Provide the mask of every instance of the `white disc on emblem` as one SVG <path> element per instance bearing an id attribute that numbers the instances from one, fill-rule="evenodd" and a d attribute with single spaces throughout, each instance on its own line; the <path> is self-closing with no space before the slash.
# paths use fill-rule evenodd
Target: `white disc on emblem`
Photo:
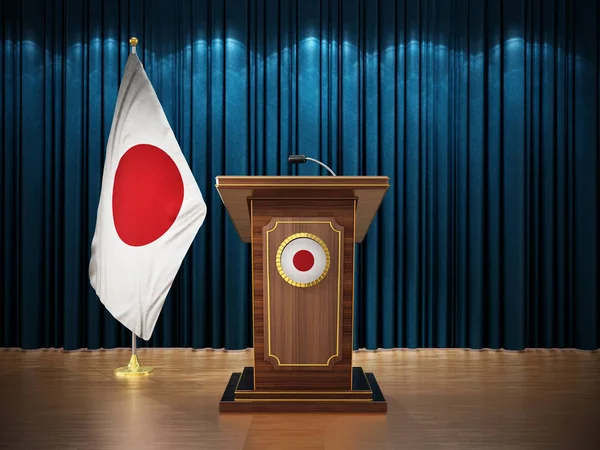
<path id="1" fill-rule="evenodd" d="M 282 277 L 290 284 L 301 287 L 305 287 L 313 285 L 323 279 L 329 268 L 330 262 L 329 251 L 323 242 L 315 236 L 303 234 L 304 237 L 296 237 L 292 236 L 284 241 L 278 252 L 277 263 L 278 269 Z"/>

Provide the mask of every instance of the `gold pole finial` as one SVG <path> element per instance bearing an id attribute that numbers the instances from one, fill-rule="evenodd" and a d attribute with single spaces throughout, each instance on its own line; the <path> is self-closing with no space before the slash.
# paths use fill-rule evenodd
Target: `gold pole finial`
<path id="1" fill-rule="evenodd" d="M 129 41 L 130 45 L 135 47 L 136 45 L 137 47 L 138 42 L 138 38 L 136 37 L 131 37 Z"/>

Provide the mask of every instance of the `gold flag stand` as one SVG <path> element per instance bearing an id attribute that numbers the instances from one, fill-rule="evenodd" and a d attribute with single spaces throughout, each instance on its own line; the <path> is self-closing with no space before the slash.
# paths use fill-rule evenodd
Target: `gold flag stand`
<path id="1" fill-rule="evenodd" d="M 132 331 L 132 355 L 128 366 L 120 367 L 114 370 L 114 374 L 119 377 L 131 377 L 146 376 L 150 374 L 153 370 L 153 368 L 146 366 L 141 366 L 137 357 L 136 350 L 136 335 Z M 137 37 L 132 37 L 129 41 L 131 48 L 131 53 L 135 54 L 138 41 Z"/>
<path id="2" fill-rule="evenodd" d="M 153 371 L 152 367 L 145 366 L 141 366 L 138 360 L 136 353 L 136 337 L 135 333 L 132 333 L 132 355 L 129 364 L 126 366 L 115 369 L 114 374 L 119 377 L 128 377 L 147 376 Z"/>

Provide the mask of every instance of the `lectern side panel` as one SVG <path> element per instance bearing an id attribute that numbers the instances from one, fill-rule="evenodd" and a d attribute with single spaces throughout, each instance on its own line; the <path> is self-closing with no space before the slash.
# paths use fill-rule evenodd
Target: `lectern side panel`
<path id="1" fill-rule="evenodd" d="M 352 349 L 352 317 L 355 205 L 355 199 L 255 199 L 251 200 L 252 220 L 253 284 L 253 311 L 255 356 L 254 373 L 254 387 L 258 390 L 286 391 L 293 390 L 311 391 L 351 389 Z M 281 245 L 285 239 L 298 233 L 311 234 L 318 237 L 326 246 L 330 259 L 327 275 L 312 286 L 305 288 L 295 287 L 281 276 L 283 252 L 286 247 Z M 274 223 L 284 218 L 305 222 L 322 218 L 332 219 L 327 233 L 319 224 L 280 224 L 276 230 L 283 225 L 289 225 L 289 228 L 281 228 L 278 237 L 270 233 L 271 241 L 265 237 L 266 231 L 272 228 Z M 271 343 L 269 347 L 269 307 L 267 289 L 267 274 L 276 281 L 276 299 L 271 305 L 270 319 L 279 325 L 272 328 Z M 320 245 L 316 239 L 297 243 L 311 246 L 318 258 Z M 296 273 L 291 281 L 312 283 L 314 277 L 303 278 Z M 292 261 L 289 251 L 285 256 L 289 273 Z M 316 261 L 296 261 L 307 265 L 305 269 Z M 302 248 L 288 247 L 295 253 Z M 276 264 L 278 250 L 280 262 L 278 269 Z M 267 254 L 270 263 L 275 262 L 275 266 L 266 264 Z M 290 333 L 285 333 L 286 327 L 293 327 Z M 338 341 L 334 331 L 339 326 Z M 293 363 L 313 364 L 312 367 Z M 279 362 L 268 353 L 272 355 L 279 356 Z"/>

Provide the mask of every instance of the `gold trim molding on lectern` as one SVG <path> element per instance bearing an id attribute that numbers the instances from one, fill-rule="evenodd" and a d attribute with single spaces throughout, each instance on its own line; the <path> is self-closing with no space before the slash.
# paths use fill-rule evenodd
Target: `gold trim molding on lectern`
<path id="1" fill-rule="evenodd" d="M 267 356 L 274 358 L 279 366 L 284 367 L 328 367 L 332 359 L 340 356 L 340 324 L 341 302 L 341 274 L 342 232 L 334 227 L 332 221 L 302 220 L 277 220 L 272 228 L 266 231 L 266 237 L 265 242 L 266 250 L 265 254 L 267 286 L 266 285 L 267 307 L 267 326 L 268 338 L 266 344 Z M 269 239 L 269 234 L 277 228 L 279 224 L 328 224 L 338 237 L 337 292 L 336 329 L 336 352 L 328 358 L 327 362 L 323 363 L 282 363 L 280 359 L 271 352 L 271 314 L 270 279 L 269 266 L 270 262 Z M 280 253 L 287 242 L 300 237 L 310 237 L 318 242 L 324 249 L 328 258 L 327 262 L 326 269 L 322 275 L 318 280 L 299 287 L 308 287 L 308 285 L 315 285 L 324 278 L 330 267 L 330 254 L 324 242 L 314 234 L 306 233 L 298 233 L 288 237 L 280 246 L 276 258 L 276 266 L 278 271 L 287 282 L 292 285 L 301 284 L 292 281 L 288 281 L 281 272 L 280 261 Z"/>

